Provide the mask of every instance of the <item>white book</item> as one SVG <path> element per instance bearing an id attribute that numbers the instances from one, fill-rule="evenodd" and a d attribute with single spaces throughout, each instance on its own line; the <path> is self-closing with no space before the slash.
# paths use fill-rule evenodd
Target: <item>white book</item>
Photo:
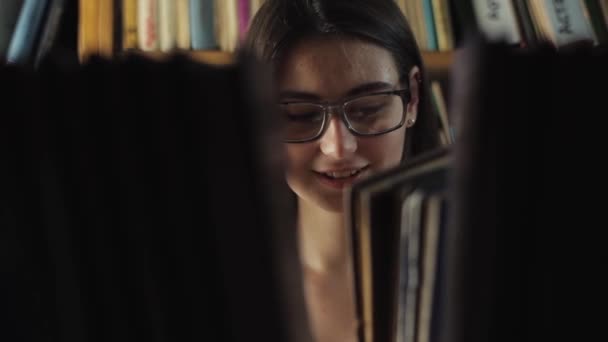
<path id="1" fill-rule="evenodd" d="M 587 40 L 597 43 L 597 41 L 590 23 L 585 13 L 586 9 L 582 1 L 572 0 L 540 0 L 551 24 L 551 38 L 556 46 L 561 46 L 578 41 Z"/>
<path id="2" fill-rule="evenodd" d="M 158 9 L 158 0 L 138 0 L 137 6 L 138 18 L 138 48 L 144 51 L 153 51 L 158 50 L 159 46 Z"/>
<path id="3" fill-rule="evenodd" d="M 215 0 L 215 27 L 216 39 L 221 50 L 223 51 L 234 52 L 238 46 L 239 42 L 239 31 L 237 11 L 237 0 Z"/>
<path id="4" fill-rule="evenodd" d="M 173 50 L 177 44 L 177 9 L 175 0 L 159 0 L 159 8 L 158 17 L 159 23 L 160 51 L 167 52 Z"/>
<path id="5" fill-rule="evenodd" d="M 514 8 L 510 0 L 473 0 L 472 4 L 479 27 L 483 35 L 490 41 L 503 41 L 509 44 L 516 44 L 521 43 L 522 39 Z"/>

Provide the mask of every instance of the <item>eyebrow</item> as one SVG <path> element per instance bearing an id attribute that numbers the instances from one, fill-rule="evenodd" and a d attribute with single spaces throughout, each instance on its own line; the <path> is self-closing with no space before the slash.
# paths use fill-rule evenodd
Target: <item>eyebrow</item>
<path id="1" fill-rule="evenodd" d="M 372 82 L 361 84 L 351 89 L 344 95 L 348 98 L 367 93 L 392 89 L 396 86 L 392 84 L 385 82 L 377 81 L 379 82 Z M 323 99 L 317 94 L 308 92 L 300 91 L 287 90 L 285 91 L 281 91 L 279 95 L 281 100 L 286 99 L 292 99 L 308 101 L 319 101 Z"/>

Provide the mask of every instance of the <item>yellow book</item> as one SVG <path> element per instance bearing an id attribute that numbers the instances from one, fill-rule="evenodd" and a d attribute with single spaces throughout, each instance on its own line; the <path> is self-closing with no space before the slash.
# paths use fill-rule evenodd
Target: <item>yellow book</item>
<path id="1" fill-rule="evenodd" d="M 182 49 L 188 50 L 191 48 L 190 25 L 190 7 L 189 0 L 175 0 L 176 4 L 177 38 L 177 48 Z"/>
<path id="2" fill-rule="evenodd" d="M 113 46 L 114 38 L 114 2 L 109 0 L 100 0 L 98 3 L 98 20 L 97 24 L 99 51 L 100 54 L 105 57 L 111 57 L 113 54 L 114 44 Z"/>
<path id="3" fill-rule="evenodd" d="M 122 18 L 123 30 L 122 35 L 123 39 L 122 46 L 123 50 L 136 49 L 137 47 L 137 0 L 122 0 Z"/>
<path id="4" fill-rule="evenodd" d="M 79 0 L 79 10 L 78 33 L 78 55 L 81 62 L 83 62 L 91 55 L 99 53 L 98 32 L 98 10 L 99 0 Z"/>

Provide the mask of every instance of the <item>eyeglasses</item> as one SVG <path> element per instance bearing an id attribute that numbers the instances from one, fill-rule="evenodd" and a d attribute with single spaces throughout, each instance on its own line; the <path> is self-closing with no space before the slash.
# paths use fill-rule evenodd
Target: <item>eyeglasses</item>
<path id="1" fill-rule="evenodd" d="M 342 103 L 334 104 L 327 104 L 303 102 L 297 102 L 279 103 L 279 112 L 283 117 L 282 135 L 285 142 L 292 143 L 300 143 L 312 141 L 321 137 L 328 126 L 330 115 L 340 115 L 348 130 L 356 136 L 375 136 L 385 134 L 401 127 L 405 121 L 405 109 L 410 97 L 408 89 L 396 90 L 372 93 L 349 99 Z M 332 110 L 337 108 L 339 111 Z"/>

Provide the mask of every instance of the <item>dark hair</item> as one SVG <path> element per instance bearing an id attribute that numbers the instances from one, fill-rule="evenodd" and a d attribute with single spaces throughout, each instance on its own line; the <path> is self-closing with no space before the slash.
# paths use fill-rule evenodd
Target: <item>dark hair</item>
<path id="1" fill-rule="evenodd" d="M 408 87 L 408 76 L 412 67 L 418 66 L 422 75 L 419 87 L 419 104 L 417 121 L 406 136 L 404 157 L 416 155 L 438 146 L 438 118 L 431 105 L 429 88 L 425 70 L 419 48 L 407 21 L 394 0 L 267 0 L 259 10 L 252 22 L 243 48 L 264 61 L 276 65 L 284 53 L 297 42 L 305 38 L 328 35 L 339 35 L 353 37 L 373 43 L 386 49 L 392 54 L 400 73 L 400 80 Z"/>

